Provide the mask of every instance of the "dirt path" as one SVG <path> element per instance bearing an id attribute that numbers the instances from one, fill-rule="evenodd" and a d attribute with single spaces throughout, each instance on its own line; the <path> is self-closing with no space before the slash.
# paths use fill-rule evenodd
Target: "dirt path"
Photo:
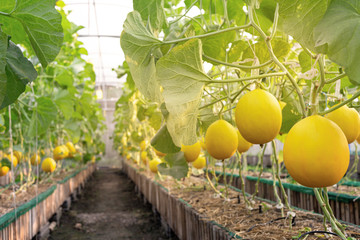
<path id="1" fill-rule="evenodd" d="M 93 178 L 87 183 L 84 191 L 79 200 L 73 204 L 70 211 L 62 216 L 61 220 L 61 224 L 51 235 L 50 239 L 63 240 L 80 240 L 84 239 L 91 240 L 136 239 L 147 239 L 151 240 L 164 239 L 168 239 L 160 225 L 156 220 L 149 206 L 144 206 L 142 202 L 136 195 L 134 191 L 134 185 L 120 170 L 108 169 L 101 169 L 96 171 Z"/>

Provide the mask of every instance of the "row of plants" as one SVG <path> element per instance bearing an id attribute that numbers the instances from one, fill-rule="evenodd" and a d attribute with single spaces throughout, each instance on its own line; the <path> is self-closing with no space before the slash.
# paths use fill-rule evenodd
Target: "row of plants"
<path id="1" fill-rule="evenodd" d="M 114 132 L 114 142 L 120 153 L 140 163 L 148 158 L 156 159 L 156 155 L 166 154 L 162 161 L 148 163 L 155 172 L 157 164 L 158 173 L 180 179 L 197 171 L 189 167 L 188 162 L 197 162 L 202 144 L 206 150 L 205 175 L 214 191 L 226 199 L 228 190 L 226 181 L 224 192 L 220 192 L 208 177 L 209 164 L 219 161 L 225 174 L 228 158 L 235 158 L 242 177 L 240 155 L 248 150 L 252 144 L 260 144 L 263 156 L 268 142 L 272 146 L 272 178 L 279 180 L 281 193 L 285 198 L 283 203 L 274 187 L 278 208 L 292 210 L 280 180 L 279 150 L 274 138 L 284 143 L 283 160 L 287 171 L 295 181 L 305 186 L 312 187 L 324 214 L 324 230 L 332 231 L 343 239 L 347 238 L 345 226 L 336 220 L 329 204 L 327 188 L 339 182 L 348 170 L 350 154 L 348 145 L 360 136 L 360 120 L 357 102 L 360 95 L 357 68 L 358 57 L 354 53 L 358 46 L 356 25 L 360 19 L 355 17 L 359 9 L 354 1 L 292 1 L 288 0 L 266 1 L 204 0 L 162 1 L 146 4 L 141 0 L 134 0 L 134 11 L 128 14 L 120 41 L 126 60 L 116 71 L 119 77 L 127 75 L 122 97 L 118 100 L 115 115 L 116 128 Z M 252 197 L 247 197 L 243 188 L 243 196 L 249 209 L 253 208 Z M 144 148 L 144 142 L 151 143 L 151 147 Z"/>
<path id="2" fill-rule="evenodd" d="M 96 102 L 95 87 L 95 73 L 92 64 L 86 61 L 87 50 L 83 47 L 83 43 L 77 39 L 78 31 L 83 28 L 69 21 L 67 17 L 69 13 L 64 10 L 65 5 L 63 1 L 50 1 L 44 0 L 30 1 L 20 0 L 16 1 L 6 0 L 0 6 L 0 99 L 0 173 L 1 179 L 7 178 L 10 172 L 10 184 L 5 187 L 12 189 L 16 194 L 39 182 L 46 180 L 51 182 L 54 177 L 79 167 L 90 161 L 95 161 L 95 156 L 99 157 L 106 147 L 101 139 L 105 126 L 103 122 L 104 118 L 100 105 Z"/>

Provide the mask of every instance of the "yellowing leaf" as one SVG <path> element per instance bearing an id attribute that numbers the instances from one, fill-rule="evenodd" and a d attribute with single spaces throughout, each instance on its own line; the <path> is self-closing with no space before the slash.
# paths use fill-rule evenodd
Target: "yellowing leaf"
<path id="1" fill-rule="evenodd" d="M 201 41 L 197 39 L 192 39 L 181 45 L 175 47 L 166 55 L 158 61 L 156 67 L 157 77 L 160 83 L 163 87 L 163 95 L 167 109 L 169 113 L 167 120 L 167 128 L 176 146 L 187 145 L 193 145 L 196 141 L 196 126 L 198 114 L 198 109 L 204 86 L 204 81 L 209 80 L 207 75 L 203 71 L 202 60 Z"/>
<path id="2" fill-rule="evenodd" d="M 160 101 L 160 88 L 155 76 L 155 60 L 152 54 L 155 48 L 156 48 L 160 45 L 161 41 L 154 37 L 150 31 L 143 24 L 140 14 L 136 11 L 135 11 L 128 14 L 127 18 L 124 24 L 124 30 L 121 36 L 120 43 L 125 55 L 126 61 L 130 69 L 131 74 L 136 86 L 145 97 L 153 101 Z"/>

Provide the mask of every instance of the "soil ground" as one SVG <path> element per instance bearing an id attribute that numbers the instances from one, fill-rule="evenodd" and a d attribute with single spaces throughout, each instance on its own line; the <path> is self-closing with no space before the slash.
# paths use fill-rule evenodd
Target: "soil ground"
<path id="1" fill-rule="evenodd" d="M 135 186 L 119 169 L 101 168 L 94 173 L 94 177 L 88 182 L 81 196 L 77 202 L 72 203 L 71 210 L 63 214 L 60 225 L 56 229 L 51 235 L 49 239 L 62 240 L 82 240 L 84 239 L 89 240 L 138 239 L 154 240 L 167 239 L 177 239 L 176 237 L 170 238 L 167 237 L 163 228 L 151 210 L 149 205 L 145 206 L 142 200 L 138 197 L 134 191 Z"/>

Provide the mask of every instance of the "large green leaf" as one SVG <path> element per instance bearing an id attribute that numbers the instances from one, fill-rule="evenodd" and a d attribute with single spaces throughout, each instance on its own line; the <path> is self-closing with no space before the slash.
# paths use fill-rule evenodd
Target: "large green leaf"
<path id="1" fill-rule="evenodd" d="M 71 139 L 74 144 L 78 142 L 80 138 L 81 134 L 81 127 L 80 123 L 72 120 L 67 120 L 66 122 L 65 120 L 64 127 L 65 131 L 71 136 Z"/>
<path id="2" fill-rule="evenodd" d="M 0 133 L 3 133 L 5 131 L 6 127 L 3 125 L 5 125 L 5 121 L 3 116 L 1 114 L 0 116 Z"/>
<path id="3" fill-rule="evenodd" d="M 54 101 L 55 103 L 61 111 L 65 118 L 67 120 L 71 118 L 73 114 L 74 110 L 74 105 L 75 105 L 71 95 L 68 90 L 65 90 L 61 89 L 61 90 L 57 92 L 54 96 Z"/>
<path id="4" fill-rule="evenodd" d="M 234 20 L 236 24 L 236 25 L 240 26 L 245 24 L 246 19 L 246 15 L 244 11 L 243 12 L 244 2 L 241 0 L 228 0 L 227 2 L 227 6 L 228 18 L 231 20 L 229 21 Z"/>
<path id="5" fill-rule="evenodd" d="M 314 50 L 315 43 L 314 38 L 314 29 L 324 15 L 328 6 L 329 0 L 277 0 L 279 3 L 279 29 L 290 35 L 299 42 L 310 49 Z"/>
<path id="6" fill-rule="evenodd" d="M 341 66 L 345 67 L 345 71 L 353 84 L 360 85 L 360 60 L 359 56 L 360 46 L 360 2 L 357 0 L 333 0 L 329 6 L 323 18 L 315 28 L 314 31 L 314 37 L 316 41 L 316 50 L 323 53 L 327 54 L 330 59 Z"/>
<path id="7" fill-rule="evenodd" d="M 161 29 L 166 22 L 165 14 L 164 9 L 164 4 L 163 0 L 133 0 L 133 9 L 139 12 L 143 20 L 148 21 L 149 21 L 151 26 L 153 30 L 157 30 Z"/>
<path id="8" fill-rule="evenodd" d="M 14 102 L 19 96 L 19 95 L 25 91 L 25 88 L 28 83 L 35 80 L 37 76 L 37 73 L 30 61 L 27 60 L 23 55 L 19 47 L 17 47 L 13 42 L 9 41 L 7 49 L 6 58 L 6 64 L 5 68 L 6 76 L 1 73 L 2 71 L 0 70 L 0 74 L 1 78 L 0 83 L 1 88 L 0 91 L 0 109 L 4 108 Z"/>
<path id="9" fill-rule="evenodd" d="M 28 131 L 28 135 L 32 137 L 36 136 L 36 134 L 39 135 L 46 132 L 52 121 L 56 119 L 57 115 L 57 108 L 56 106 L 50 98 L 46 97 L 41 97 L 37 99 L 36 100 L 37 107 L 35 108 L 34 109 L 30 124 L 29 130 Z"/>
<path id="10" fill-rule="evenodd" d="M 285 107 L 282 110 L 282 123 L 280 131 L 280 133 L 285 134 L 283 133 L 288 133 L 293 126 L 294 125 L 302 118 L 302 114 L 301 113 L 297 111 L 295 107 L 290 104 L 292 103 L 287 103 Z"/>
<path id="11" fill-rule="evenodd" d="M 166 125 L 163 125 L 153 138 L 152 137 L 151 144 L 152 146 L 159 151 L 163 153 L 175 153 L 180 151 L 180 148 L 176 146 L 173 142 Z"/>
<path id="12" fill-rule="evenodd" d="M 196 126 L 198 114 L 198 109 L 203 91 L 204 83 L 203 81 L 209 80 L 208 76 L 203 72 L 202 60 L 201 41 L 197 39 L 192 39 L 183 44 L 175 47 L 166 55 L 157 62 L 156 70 L 158 79 L 163 87 L 163 95 L 169 115 L 167 118 L 167 127 L 174 142 L 177 146 L 194 144 L 197 140 L 196 131 Z"/>
<path id="13" fill-rule="evenodd" d="M 1 11 L 6 12 L 11 12 L 11 10 L 13 10 L 15 6 L 16 2 L 17 1 L 2 1 L 1 4 Z"/>
<path id="14" fill-rule="evenodd" d="M 209 108 L 205 108 L 200 110 L 199 115 L 199 122 L 201 127 L 204 133 L 205 131 L 206 133 L 207 128 L 214 122 L 219 119 L 218 115 L 215 115 L 213 112 L 212 108 L 211 107 Z"/>
<path id="15" fill-rule="evenodd" d="M 200 2 L 202 5 L 203 15 L 207 21 L 209 21 L 211 16 L 212 20 L 210 21 L 213 21 L 215 17 L 215 15 L 218 15 L 219 17 L 224 15 L 224 9 L 223 0 L 204 0 L 200 1 L 192 0 L 185 0 L 185 5 L 187 8 L 191 5 L 196 1 L 195 7 L 196 5 L 199 9 L 200 7 Z M 237 1 L 239 0 L 235 0 L 233 1 Z"/>
<path id="16" fill-rule="evenodd" d="M 73 75 L 68 69 L 64 68 L 59 68 L 61 69 L 57 69 L 54 80 L 60 84 L 62 86 L 70 87 L 73 86 L 74 81 L 74 77 Z"/>
<path id="17" fill-rule="evenodd" d="M 228 54 L 228 62 L 233 63 L 231 62 L 235 62 L 241 58 L 242 52 L 248 47 L 248 43 L 242 40 L 238 40 L 233 42 Z"/>
<path id="18" fill-rule="evenodd" d="M 11 0 L 3 0 L 5 7 L 0 6 L 0 11 L 6 11 L 10 15 L 6 16 L 0 15 L 0 23 L 3 23 L 3 28 L 6 33 L 12 37 L 12 42 L 24 44 L 28 47 L 32 47 L 43 67 L 47 66 L 49 62 L 53 61 L 59 52 L 63 41 L 63 30 L 61 24 L 61 20 L 62 18 L 60 14 L 55 8 L 55 0 L 18 0 L 16 8 L 13 11 L 9 12 L 9 7 L 5 5 L 10 5 L 15 1 Z"/>
<path id="19" fill-rule="evenodd" d="M 260 41 L 250 46 L 252 47 L 248 46 L 244 51 L 242 58 L 244 60 L 249 60 L 254 58 L 254 51 L 258 58 L 261 64 L 262 63 L 263 63 L 269 60 L 270 60 L 270 55 L 266 44 L 264 41 Z M 290 44 L 287 42 L 281 39 L 274 39 L 271 41 L 272 45 L 273 51 L 277 58 L 284 58 L 290 51 Z"/>
<path id="20" fill-rule="evenodd" d="M 141 106 L 138 106 L 137 113 L 137 117 L 139 121 L 144 121 L 146 117 L 145 114 L 146 109 L 143 105 L 139 105 Z"/>
<path id="21" fill-rule="evenodd" d="M 188 164 L 184 156 L 184 152 L 177 152 L 179 153 L 166 154 L 165 159 L 166 163 L 162 163 L 158 165 L 158 169 L 161 174 L 165 175 L 169 175 L 177 179 L 180 179 L 186 177 L 188 173 Z"/>
<path id="22" fill-rule="evenodd" d="M 161 41 L 154 37 L 150 31 L 143 24 L 140 14 L 136 11 L 135 11 L 128 14 L 127 18 L 124 23 L 124 30 L 121 35 L 120 43 L 125 55 L 126 61 L 130 69 L 131 74 L 136 86 L 143 95 L 153 101 L 160 101 L 160 88 L 155 76 L 155 59 L 152 55 L 156 48 L 160 45 Z"/>
<path id="23" fill-rule="evenodd" d="M 139 143 L 144 140 L 144 137 L 140 135 L 140 133 L 136 131 L 132 131 L 134 132 L 131 132 L 131 138 L 134 142 Z"/>
<path id="24" fill-rule="evenodd" d="M 265 33 L 269 33 L 269 30 L 270 28 L 273 24 L 275 10 L 276 6 L 276 2 L 273 0 L 262 0 L 261 3 L 260 8 L 255 10 L 256 12 L 256 20 L 255 20 Z M 254 31 L 255 36 L 256 35 L 258 34 L 257 31 Z"/>
<path id="25" fill-rule="evenodd" d="M 92 105 L 93 97 L 92 93 L 84 92 L 80 98 L 79 101 L 81 105 L 81 110 L 80 110 L 84 116 L 88 118 L 90 117 L 94 110 L 93 106 Z"/>
<path id="26" fill-rule="evenodd" d="M 1 167 L 5 166 L 11 169 L 11 166 L 12 164 L 8 157 L 3 157 L 0 162 L 0 166 L 3 166 Z"/>
<path id="27" fill-rule="evenodd" d="M 161 126 L 162 120 L 163 118 L 161 112 L 154 112 L 149 118 L 149 120 L 148 120 L 151 127 L 152 127 L 156 130 L 159 130 Z"/>
<path id="28" fill-rule="evenodd" d="M 0 104 L 2 103 L 6 94 L 6 88 L 7 80 L 5 66 L 6 68 L 6 57 L 8 45 L 8 36 L 0 30 Z"/>
<path id="29" fill-rule="evenodd" d="M 282 125 L 280 131 L 280 133 L 285 134 L 283 133 L 288 133 L 292 126 L 299 121 L 302 117 L 300 104 L 296 94 L 291 85 L 286 85 L 282 90 L 282 95 L 286 97 L 281 100 L 286 103 L 286 105 L 282 110 Z"/>
<path id="30" fill-rule="evenodd" d="M 298 54 L 298 58 L 301 68 L 301 72 L 304 73 L 309 70 L 311 69 L 311 56 L 308 55 L 305 51 L 301 51 L 299 55 Z"/>
<path id="31" fill-rule="evenodd" d="M 236 36 L 236 32 L 234 31 L 230 31 L 232 32 L 227 32 L 222 34 L 218 34 L 213 36 L 202 39 L 202 46 L 204 54 L 210 57 L 226 62 L 226 49 L 227 49 L 230 42 L 234 41 L 234 40 Z"/>

